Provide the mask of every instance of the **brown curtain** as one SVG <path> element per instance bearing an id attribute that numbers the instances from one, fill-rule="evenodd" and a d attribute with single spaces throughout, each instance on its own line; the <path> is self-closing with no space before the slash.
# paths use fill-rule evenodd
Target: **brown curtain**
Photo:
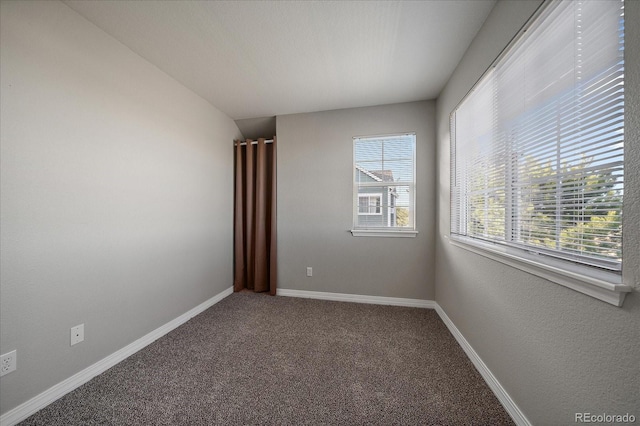
<path id="1" fill-rule="evenodd" d="M 261 138 L 257 142 L 250 140 L 245 142 L 235 141 L 235 210 L 234 245 L 234 292 L 248 289 L 257 292 L 268 292 L 275 296 L 277 275 L 276 264 L 277 257 L 276 248 L 276 136 L 271 143 L 265 143 L 265 139 Z"/>

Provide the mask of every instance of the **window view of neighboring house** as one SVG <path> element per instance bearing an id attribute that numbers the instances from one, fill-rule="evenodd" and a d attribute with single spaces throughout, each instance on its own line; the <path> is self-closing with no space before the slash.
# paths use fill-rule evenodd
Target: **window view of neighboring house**
<path id="1" fill-rule="evenodd" d="M 377 229 L 384 228 L 405 230 L 414 228 L 415 133 L 380 137 L 354 138 L 354 229 Z"/>
<path id="2" fill-rule="evenodd" d="M 395 208 L 397 195 L 396 188 L 385 185 L 385 182 L 393 182 L 393 174 L 392 170 L 369 171 L 357 166 L 356 165 L 357 174 L 358 172 L 357 181 L 364 182 L 380 183 L 380 186 L 372 186 L 362 187 L 358 193 L 358 208 L 359 224 L 371 227 L 393 227 L 398 226 L 396 218 L 396 212 Z"/>

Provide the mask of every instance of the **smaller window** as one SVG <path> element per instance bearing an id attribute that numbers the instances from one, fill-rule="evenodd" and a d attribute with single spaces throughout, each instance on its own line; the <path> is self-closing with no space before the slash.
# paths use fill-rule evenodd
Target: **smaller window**
<path id="1" fill-rule="evenodd" d="M 381 200 L 382 194 L 379 193 L 375 194 L 358 194 L 358 209 L 359 207 L 358 215 L 381 215 Z"/>
<path id="2" fill-rule="evenodd" d="M 415 133 L 385 136 L 354 138 L 354 171 L 353 200 L 354 222 L 352 233 L 355 236 L 367 235 L 380 236 L 399 236 L 391 234 L 403 234 L 401 236 L 415 236 Z"/>

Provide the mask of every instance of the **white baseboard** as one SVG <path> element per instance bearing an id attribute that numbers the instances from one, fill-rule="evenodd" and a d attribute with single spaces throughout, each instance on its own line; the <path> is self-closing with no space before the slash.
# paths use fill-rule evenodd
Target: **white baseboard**
<path id="1" fill-rule="evenodd" d="M 87 382 L 148 345 L 163 336 L 233 293 L 233 286 L 220 293 L 183 314 L 119 350 L 43 392 L 31 399 L 0 416 L 0 426 L 11 426 L 25 419 L 41 409 Z"/>
<path id="2" fill-rule="evenodd" d="M 372 296 L 348 294 L 299 290 L 285 289 L 277 289 L 277 295 L 280 296 L 306 298 L 357 303 L 387 305 L 434 309 L 436 305 L 435 301 L 429 300 L 403 298 Z"/>
<path id="3" fill-rule="evenodd" d="M 530 422 L 511 398 L 493 374 L 451 320 L 437 302 L 435 307 L 436 311 L 462 348 L 498 399 L 517 425 L 522 426 L 531 426 Z"/>

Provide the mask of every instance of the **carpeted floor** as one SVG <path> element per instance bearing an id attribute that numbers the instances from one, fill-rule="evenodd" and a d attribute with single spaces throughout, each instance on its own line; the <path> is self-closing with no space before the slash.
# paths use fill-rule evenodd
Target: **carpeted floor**
<path id="1" fill-rule="evenodd" d="M 104 373 L 25 420 L 21 425 L 237 425 L 266 424 L 311 425 L 320 424 L 343 425 L 375 424 L 436 425 L 490 425 L 513 424 L 510 418 L 447 329 L 434 310 L 300 299 L 237 292 Z"/>

